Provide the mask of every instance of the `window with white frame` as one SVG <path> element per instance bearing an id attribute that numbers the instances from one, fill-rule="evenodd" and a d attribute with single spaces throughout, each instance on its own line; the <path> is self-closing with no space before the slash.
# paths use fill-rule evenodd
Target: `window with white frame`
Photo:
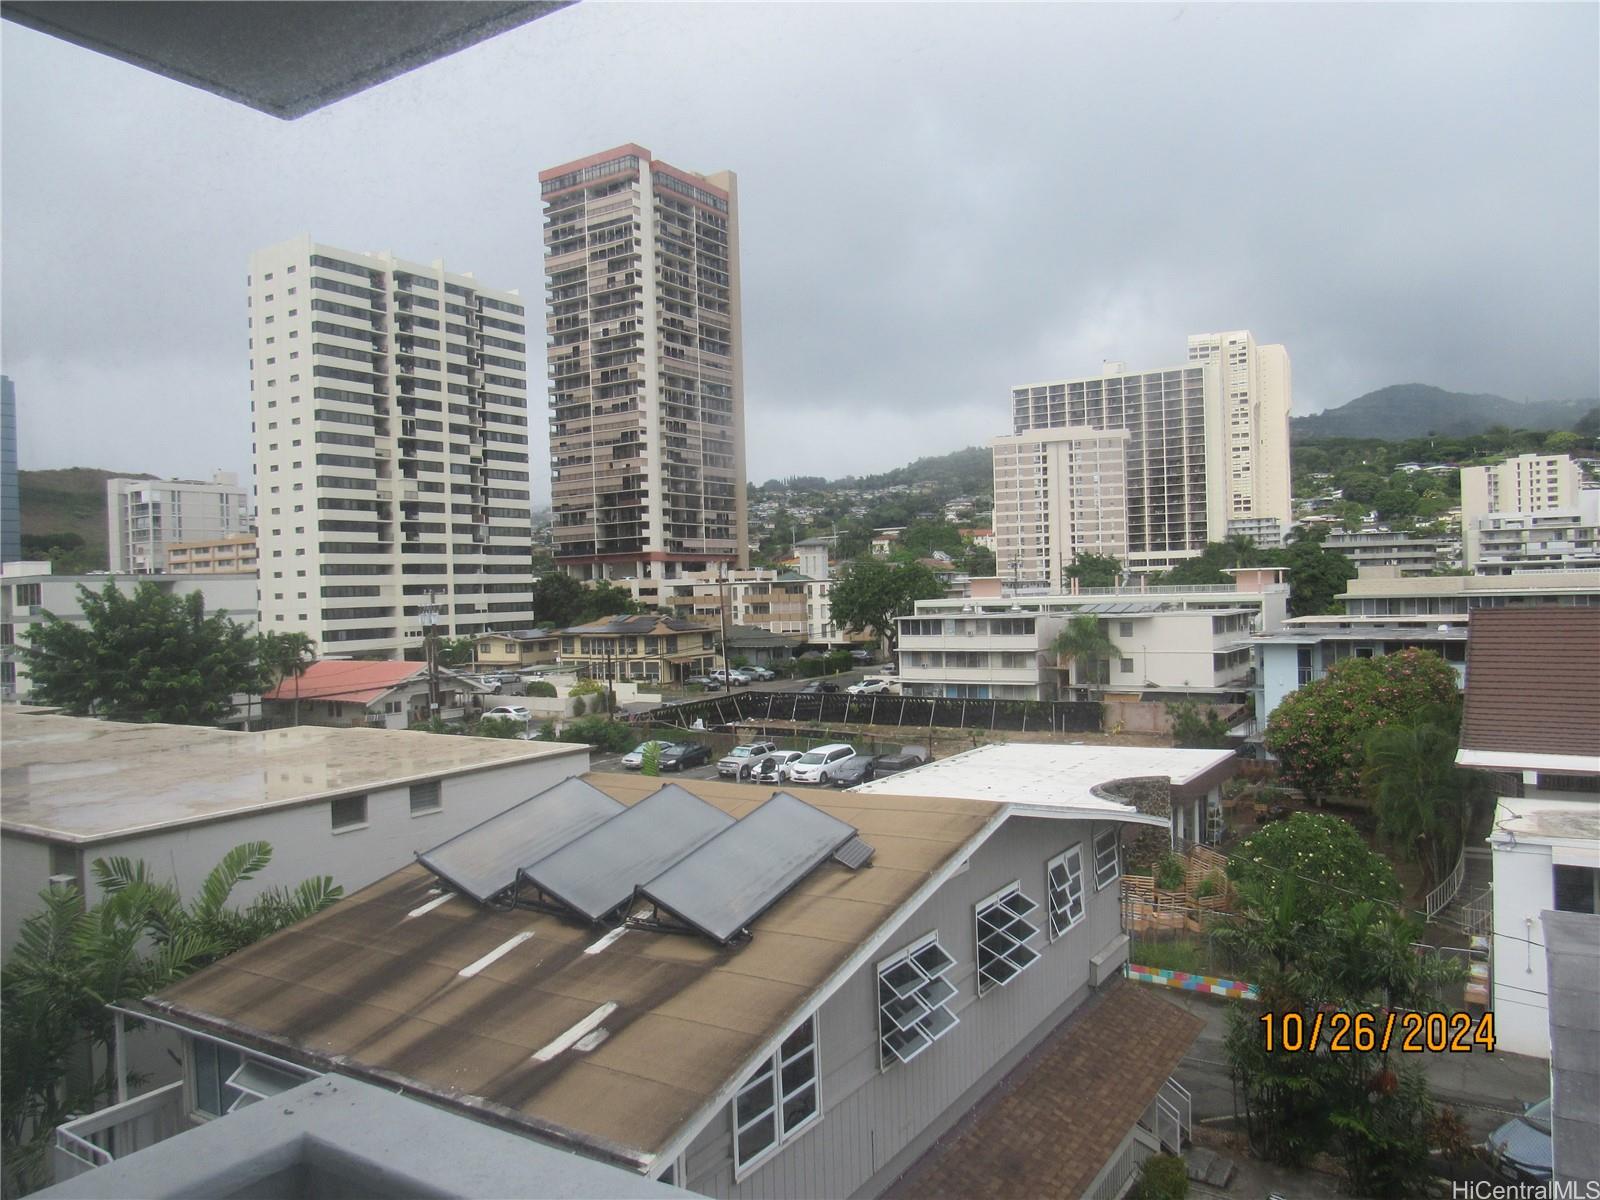
<path id="1" fill-rule="evenodd" d="M 311 1076 L 309 1072 L 295 1072 L 242 1054 L 234 1048 L 201 1038 L 193 1038 L 191 1042 L 195 1110 L 203 1116 L 218 1117 L 272 1097 L 297 1086 Z"/>
<path id="2" fill-rule="evenodd" d="M 757 1068 L 740 1089 L 733 1103 L 736 1174 L 750 1170 L 820 1117 L 816 1021 L 812 1015 L 784 1040 L 776 1053 Z"/>
<path id="3" fill-rule="evenodd" d="M 1046 877 L 1049 914 L 1050 940 L 1055 940 L 1084 918 L 1084 883 L 1081 845 L 1075 845 L 1046 863 Z"/>
<path id="4" fill-rule="evenodd" d="M 1120 849 L 1117 826 L 1112 826 L 1096 834 L 1094 841 L 1094 869 L 1096 890 L 1098 891 L 1117 879 L 1120 874 Z"/>
<path id="5" fill-rule="evenodd" d="M 1040 930 L 1025 918 L 1038 906 L 1021 892 L 1019 883 L 1014 882 L 975 906 L 978 991 L 980 996 L 995 986 L 1004 986 L 1038 960 L 1040 954 L 1027 944 Z"/>
<path id="6" fill-rule="evenodd" d="M 958 990 L 945 977 L 956 960 L 939 945 L 936 933 L 927 935 L 878 965 L 880 1064 L 884 1069 L 898 1061 L 906 1064 L 950 1031 L 960 1021 L 948 1006 Z"/>

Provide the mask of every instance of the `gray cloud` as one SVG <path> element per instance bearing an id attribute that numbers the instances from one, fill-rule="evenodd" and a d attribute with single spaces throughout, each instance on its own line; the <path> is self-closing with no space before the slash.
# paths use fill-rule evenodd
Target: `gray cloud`
<path id="1" fill-rule="evenodd" d="M 91 465 L 187 474 L 249 467 L 244 276 L 249 251 L 306 230 L 325 242 L 448 262 L 540 301 L 538 169 L 627 140 L 694 170 L 735 169 L 740 180 L 751 477 L 878 470 L 1005 432 L 1010 384 L 1087 373 L 1108 357 L 1148 366 L 1180 361 L 1186 333 L 1243 326 L 1290 347 L 1299 411 L 1312 411 L 1390 383 L 1415 381 L 1536 399 L 1596 394 L 1599 371 L 1600 11 L 1593 6 L 652 6 L 585 3 L 290 124 L 7 24 L 3 36 L 4 366 L 19 384 L 24 466 Z"/>

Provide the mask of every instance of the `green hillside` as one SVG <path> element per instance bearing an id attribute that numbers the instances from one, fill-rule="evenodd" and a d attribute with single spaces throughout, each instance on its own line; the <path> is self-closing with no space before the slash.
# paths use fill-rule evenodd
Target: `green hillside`
<path id="1" fill-rule="evenodd" d="M 1292 438 L 1370 438 L 1391 441 L 1430 436 L 1471 436 L 1498 426 L 1544 431 L 1571 430 L 1600 402 L 1594 399 L 1519 403 L 1497 395 L 1456 393 L 1428 385 L 1410 384 L 1388 386 L 1317 414 L 1291 419 Z"/>
<path id="2" fill-rule="evenodd" d="M 73 565 L 85 570 L 106 569 L 109 563 L 107 542 L 106 481 L 112 477 L 152 479 L 158 476 L 141 473 L 75 467 L 65 469 L 18 471 L 18 481 L 21 515 L 21 532 L 24 538 L 58 535 L 75 535 L 82 539 L 82 552 Z"/>

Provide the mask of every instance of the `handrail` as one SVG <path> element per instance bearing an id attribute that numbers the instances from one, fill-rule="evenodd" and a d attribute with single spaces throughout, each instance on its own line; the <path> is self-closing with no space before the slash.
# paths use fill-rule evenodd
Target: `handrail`
<path id="1" fill-rule="evenodd" d="M 1466 860 L 1464 846 L 1458 857 L 1456 865 L 1446 878 L 1427 895 L 1424 904 L 1426 919 L 1431 920 L 1454 900 L 1459 892 L 1463 880 Z"/>
<path id="2" fill-rule="evenodd" d="M 58 1126 L 55 1132 L 56 1147 L 63 1153 L 90 1167 L 97 1167 L 109 1164 L 113 1161 L 113 1156 L 106 1150 L 69 1131 L 63 1126 Z"/>

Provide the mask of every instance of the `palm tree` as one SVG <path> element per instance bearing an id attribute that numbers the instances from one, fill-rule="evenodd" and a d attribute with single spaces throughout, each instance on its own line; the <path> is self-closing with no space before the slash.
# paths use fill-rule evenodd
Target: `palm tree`
<path id="1" fill-rule="evenodd" d="M 302 632 L 271 632 L 260 635 L 258 659 L 263 669 L 275 679 L 275 686 L 280 686 L 284 679 L 292 677 L 295 682 L 292 722 L 298 726 L 299 679 L 317 658 L 316 644 Z"/>
<path id="2" fill-rule="evenodd" d="M 1079 664 L 1079 685 L 1099 686 L 1099 663 L 1121 655 L 1120 649 L 1110 638 L 1097 618 L 1087 614 L 1081 614 L 1072 618 L 1050 645 L 1050 651 L 1060 660 Z M 1069 687 L 1071 674 L 1069 664 L 1068 671 Z M 1091 677 L 1087 680 L 1083 679 L 1085 674 Z"/>
<path id="3" fill-rule="evenodd" d="M 1365 741 L 1366 767 L 1362 778 L 1375 803 L 1379 836 L 1401 851 L 1408 860 L 1421 862 L 1428 888 L 1442 881 L 1465 842 L 1475 790 L 1476 778 L 1454 766 L 1458 744 L 1455 714 L 1443 706 L 1436 705 L 1420 710 L 1407 724 L 1382 726 L 1371 731 Z"/>

